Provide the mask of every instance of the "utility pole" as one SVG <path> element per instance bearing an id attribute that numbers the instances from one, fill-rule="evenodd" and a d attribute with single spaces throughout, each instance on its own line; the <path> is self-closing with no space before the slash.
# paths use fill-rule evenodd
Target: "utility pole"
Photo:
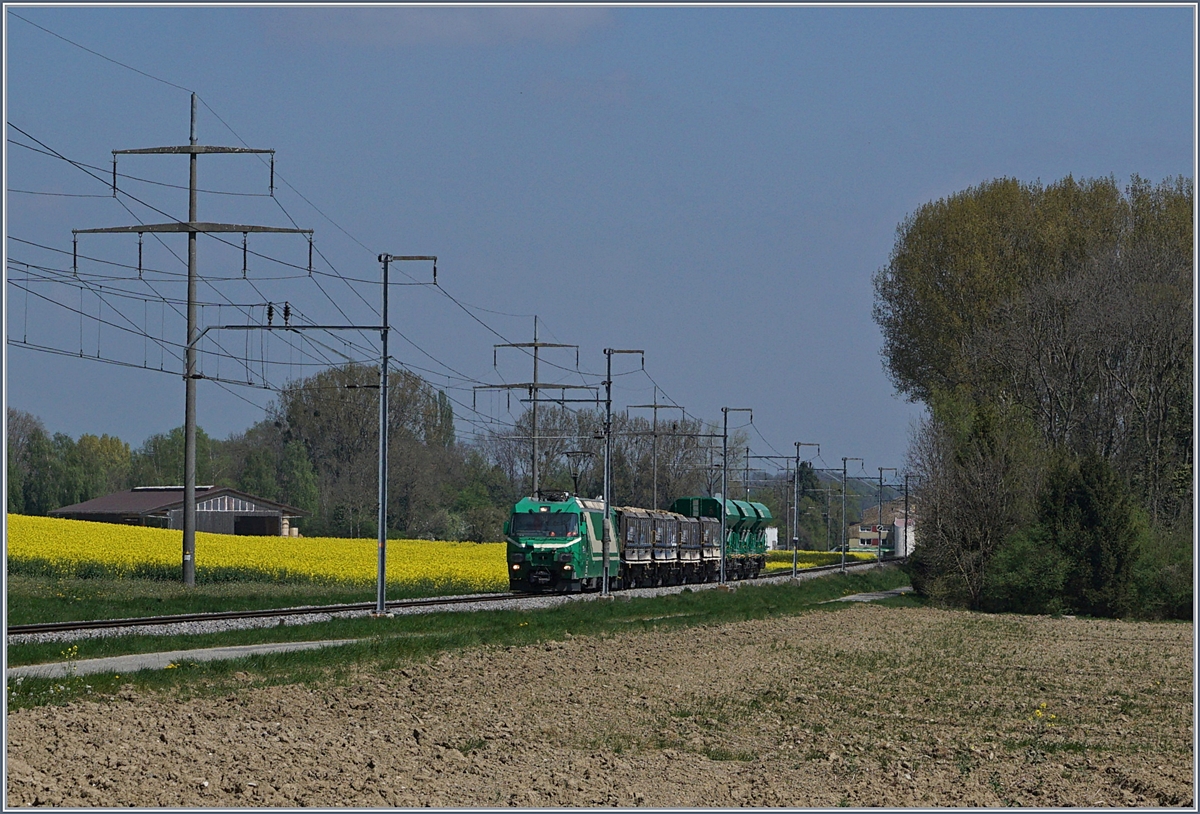
<path id="1" fill-rule="evenodd" d="M 877 495 L 877 514 L 878 538 L 877 561 L 881 562 L 883 558 L 883 531 L 882 498 L 883 478 L 882 473 L 885 471 L 891 471 L 896 472 L 896 468 L 878 467 L 879 473 L 879 489 Z"/>
<path id="2" fill-rule="evenodd" d="M 826 496 L 826 506 L 825 515 L 827 523 L 827 532 L 826 551 L 831 551 L 831 528 L 832 512 L 831 508 L 832 498 L 832 486 L 823 490 Z M 838 471 L 836 468 L 820 468 L 813 471 L 827 473 L 836 480 L 836 475 Z M 844 492 L 845 486 L 843 482 L 840 487 Z"/>
<path id="3" fill-rule="evenodd" d="M 629 405 L 628 409 L 639 408 L 653 409 L 652 438 L 652 471 L 653 485 L 652 489 L 653 497 L 652 502 L 655 509 L 660 508 L 658 502 L 657 448 L 658 429 L 657 416 L 658 409 L 681 409 L 681 417 L 687 413 L 683 407 L 677 405 L 657 404 L 658 391 L 655 384 L 653 403 L 640 405 Z"/>
<path id="4" fill-rule="evenodd" d="M 576 366 L 578 367 L 578 346 L 569 344 L 547 343 L 538 341 L 538 318 L 534 316 L 534 340 L 530 343 L 508 343 L 494 345 L 494 367 L 496 363 L 496 348 L 531 348 L 533 359 L 533 381 L 528 383 L 505 385 L 494 385 L 478 386 L 474 390 L 508 390 L 521 389 L 528 390 L 532 406 L 531 410 L 532 434 L 531 477 L 531 497 L 537 500 L 539 489 L 538 402 L 540 389 L 593 389 L 585 385 L 542 384 L 539 379 L 539 349 L 544 348 L 576 348 Z"/>
<path id="5" fill-rule="evenodd" d="M 751 450 L 748 446 L 745 450 L 746 455 L 745 459 L 744 474 L 744 481 L 745 501 L 750 502 L 750 482 L 749 477 L 750 467 L 749 463 Z"/>
<path id="6" fill-rule="evenodd" d="M 796 450 L 795 459 L 795 470 L 793 507 L 795 507 L 795 519 L 793 525 L 793 533 L 792 538 L 794 550 L 798 545 L 798 520 L 799 510 L 798 506 L 799 492 L 800 448 L 803 446 L 815 446 L 817 449 L 817 455 L 820 456 L 820 451 L 819 444 L 806 442 L 794 442 Z"/>
<path id="7" fill-rule="evenodd" d="M 387 523 L 388 425 L 389 360 L 388 349 L 388 338 L 390 327 L 388 316 L 389 266 L 392 261 L 433 261 L 433 284 L 437 285 L 436 256 L 403 256 L 380 253 L 378 260 L 382 265 L 382 295 L 381 346 L 379 412 L 378 511 L 378 546 L 376 615 L 383 616 L 386 612 L 386 561 Z"/>
<path id="8" fill-rule="evenodd" d="M 610 509 L 611 503 L 611 474 L 610 470 L 611 452 L 612 400 L 611 396 L 612 376 L 612 354 L 637 354 L 641 356 L 644 370 L 644 350 L 636 349 L 620 349 L 604 348 L 606 359 L 606 379 L 604 383 L 606 390 L 606 408 L 604 430 L 604 468 L 602 558 L 602 596 L 609 596 L 609 557 L 612 526 Z"/>
<path id="9" fill-rule="evenodd" d="M 796 496 L 796 500 L 792 503 L 794 511 L 789 514 L 787 510 L 788 505 L 787 482 L 784 483 L 785 533 L 787 523 L 791 522 L 792 536 L 792 546 L 794 550 L 798 539 L 797 527 L 798 499 L 798 481 L 794 478 L 790 481 L 794 485 L 793 492 Z M 790 464 L 791 460 L 790 456 L 776 455 L 749 455 L 750 451 L 747 447 L 747 484 L 749 484 L 748 475 L 749 468 L 748 463 L 750 459 L 775 460 L 782 460 Z M 785 479 L 787 476 L 787 467 L 785 463 Z M 797 454 L 797 464 L 799 459 Z"/>
<path id="10" fill-rule="evenodd" d="M 185 586 L 195 586 L 196 474 L 196 382 L 201 377 L 196 371 L 196 342 L 198 335 L 196 306 L 198 275 L 196 238 L 199 233 L 242 233 L 244 238 L 249 232 L 296 233 L 309 235 L 311 269 L 311 246 L 312 230 L 261 226 L 199 222 L 197 208 L 197 159 L 200 154 L 232 153 L 237 154 L 268 154 L 272 155 L 271 190 L 273 196 L 273 150 L 198 145 L 196 133 L 197 96 L 193 93 L 191 97 L 190 135 L 189 145 L 122 150 L 114 150 L 113 192 L 116 196 L 116 156 L 120 154 L 169 154 L 189 156 L 189 208 L 187 221 L 158 224 L 143 224 L 135 226 L 73 230 L 76 246 L 79 233 L 187 233 L 188 239 L 187 305 L 187 339 L 185 354 L 185 426 L 182 577 Z"/>
<path id="11" fill-rule="evenodd" d="M 847 461 L 852 460 L 863 461 L 863 459 L 854 457 L 843 457 L 842 490 L 842 536 L 841 571 L 844 572 L 846 565 L 846 554 L 848 545 L 847 528 L 845 521 L 846 517 Z"/>
<path id="12" fill-rule="evenodd" d="M 727 489 L 728 457 L 728 413 L 733 412 L 749 412 L 751 424 L 753 420 L 752 408 L 738 408 L 722 407 L 723 419 L 723 431 L 722 435 L 723 443 L 722 477 L 721 552 L 719 584 L 725 584 L 726 578 L 727 519 L 728 499 Z"/>
<path id="13" fill-rule="evenodd" d="M 389 367 L 389 358 L 387 350 L 388 316 L 389 266 L 391 261 L 433 261 L 433 285 L 436 285 L 436 256 L 412 256 L 380 255 L 378 259 L 383 265 L 382 321 L 380 325 L 348 325 L 326 324 L 294 325 L 290 324 L 286 307 L 284 313 L 285 324 L 281 326 L 268 325 L 209 325 L 199 332 L 192 345 L 211 330 L 268 331 L 280 330 L 290 332 L 316 331 L 377 330 L 381 332 L 381 370 L 379 383 L 375 385 L 346 385 L 346 387 L 376 388 L 380 390 L 380 432 L 378 458 L 378 495 L 379 551 L 377 573 L 377 606 L 373 616 L 385 616 L 386 530 L 388 426 L 386 419 L 388 412 L 388 385 L 386 373 Z M 424 283 L 402 283 L 401 285 L 428 285 Z"/>

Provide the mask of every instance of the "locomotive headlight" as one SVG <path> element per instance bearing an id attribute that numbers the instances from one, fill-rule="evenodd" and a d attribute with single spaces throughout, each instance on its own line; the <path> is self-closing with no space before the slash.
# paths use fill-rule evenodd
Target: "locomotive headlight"
<path id="1" fill-rule="evenodd" d="M 512 572 L 513 571 L 518 571 L 520 568 L 520 564 L 516 563 L 513 563 L 511 567 Z"/>
<path id="2" fill-rule="evenodd" d="M 573 570 L 571 564 L 567 564 L 563 566 L 563 571 L 565 572 L 569 572 Z"/>

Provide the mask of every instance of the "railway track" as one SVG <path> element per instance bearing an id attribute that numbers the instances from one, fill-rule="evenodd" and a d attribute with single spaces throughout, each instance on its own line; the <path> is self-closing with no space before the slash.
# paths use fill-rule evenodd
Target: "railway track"
<path id="1" fill-rule="evenodd" d="M 269 618 L 279 618 L 321 614 L 369 612 L 377 608 L 374 602 L 251 610 L 205 612 L 144 617 L 55 622 L 9 625 L 6 630 L 8 635 L 94 631 L 105 629 L 156 626 L 199 622 L 234 621 Z M 561 596 L 566 599 L 596 597 L 596 593 L 563 595 L 549 594 L 526 594 L 506 592 L 494 594 L 441 597 L 389 601 L 385 605 L 388 611 L 434 608 L 443 606 L 489 604 L 517 600 Z M 717 588 L 717 583 L 699 583 L 677 586 L 629 589 L 620 593 L 637 596 L 652 592 L 680 591 L 686 588 Z M 749 580 L 730 581 L 730 585 L 761 580 L 792 578 L 789 569 L 759 575 Z M 806 575 L 839 570 L 840 564 L 804 568 L 798 573 Z M 847 570 L 859 570 L 865 567 L 875 567 L 875 562 L 847 565 Z"/>
<path id="2" fill-rule="evenodd" d="M 376 609 L 376 603 L 371 602 L 269 609 L 191 613 L 142 617 L 22 624 L 7 626 L 8 635 L 91 630 L 110 628 L 178 624 L 185 623 L 295 616 L 363 611 L 368 612 Z M 510 593 L 489 595 L 445 597 L 390 601 L 384 606 L 390 610 L 406 608 L 433 607 L 444 605 L 487 603 L 519 598 L 524 595 Z"/>

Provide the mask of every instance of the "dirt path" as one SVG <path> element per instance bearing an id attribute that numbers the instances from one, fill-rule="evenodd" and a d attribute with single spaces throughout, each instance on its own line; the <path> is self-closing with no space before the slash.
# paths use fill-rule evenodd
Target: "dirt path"
<path id="1" fill-rule="evenodd" d="M 106 702 L 17 711 L 8 716 L 8 805 L 125 806 L 658 806 L 1190 806 L 1193 800 L 1192 703 L 1193 626 L 1003 617 L 858 605 L 833 613 L 604 638 L 581 637 L 525 648 L 483 648 L 445 655 L 435 662 L 380 671 L 334 688 L 247 687 L 230 696 L 186 699 L 132 694 Z"/>

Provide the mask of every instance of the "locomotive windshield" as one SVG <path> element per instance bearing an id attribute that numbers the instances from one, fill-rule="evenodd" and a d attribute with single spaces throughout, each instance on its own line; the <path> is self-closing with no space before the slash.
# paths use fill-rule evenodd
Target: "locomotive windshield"
<path id="1" fill-rule="evenodd" d="M 511 526 L 511 534 L 516 537 L 566 537 L 578 535 L 578 515 L 572 513 L 530 512 L 528 513 L 514 513 Z"/>

